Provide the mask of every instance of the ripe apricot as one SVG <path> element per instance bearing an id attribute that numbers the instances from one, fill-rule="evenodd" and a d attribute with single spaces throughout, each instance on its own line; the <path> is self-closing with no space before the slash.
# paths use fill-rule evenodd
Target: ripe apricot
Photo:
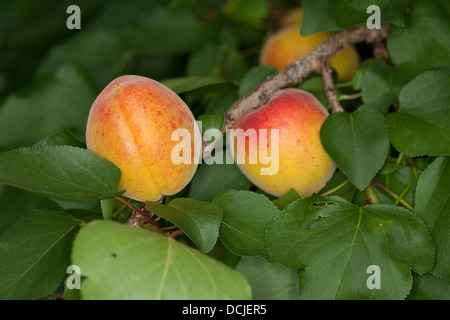
<path id="1" fill-rule="evenodd" d="M 320 138 L 320 131 L 322 124 L 328 115 L 327 109 L 311 94 L 302 90 L 289 88 L 280 90 L 270 96 L 267 104 L 243 116 L 235 126 L 235 140 L 246 139 L 245 148 L 239 148 L 236 142 L 233 148 L 235 159 L 241 158 L 247 160 L 242 163 L 237 162 L 237 165 L 246 177 L 258 187 L 269 194 L 279 197 L 292 188 L 302 197 L 307 197 L 323 188 L 334 172 L 336 168 L 335 164 L 323 148 Z M 267 153 L 273 161 L 279 160 L 278 164 L 265 164 L 261 157 L 261 148 L 269 148 Z M 262 169 L 270 166 L 279 168 L 275 174 L 262 174 Z M 243 136 L 253 129 L 259 137 L 253 139 Z M 260 140 L 261 135 L 268 135 L 267 139 Z M 252 164 L 251 157 L 257 158 L 257 162 Z M 278 139 L 272 139 L 271 135 L 278 134 Z M 273 153 L 278 151 L 278 157 Z"/>
<path id="2" fill-rule="evenodd" d="M 126 190 L 124 195 L 133 199 L 141 201 L 154 201 L 159 199 L 164 195 L 171 195 L 177 193 L 190 182 L 196 170 L 198 163 L 195 158 L 201 152 L 196 149 L 201 148 L 201 137 L 199 129 L 192 113 L 189 108 L 179 96 L 162 84 L 156 81 L 145 77 L 133 75 L 126 75 L 113 80 L 100 94 L 94 102 L 91 108 L 87 124 L 86 139 L 88 149 L 112 162 L 121 169 L 122 174 L 119 186 L 119 190 Z M 172 149 L 180 142 L 172 140 L 172 133 L 177 129 L 186 129 L 191 135 L 191 159 L 190 163 L 175 164 L 171 157 Z M 200 140 L 195 143 L 195 139 Z"/>

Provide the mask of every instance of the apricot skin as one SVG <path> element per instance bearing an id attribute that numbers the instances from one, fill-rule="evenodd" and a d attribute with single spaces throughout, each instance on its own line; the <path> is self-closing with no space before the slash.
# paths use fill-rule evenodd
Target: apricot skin
<path id="1" fill-rule="evenodd" d="M 258 187 L 273 196 L 280 197 L 292 188 L 302 197 L 306 197 L 321 190 L 333 174 L 336 168 L 335 164 L 323 148 L 320 139 L 320 129 L 328 114 L 326 108 L 311 94 L 305 91 L 297 89 L 282 89 L 270 96 L 267 104 L 245 115 L 236 125 L 235 129 L 240 128 L 245 131 L 253 127 L 259 135 L 259 129 L 279 129 L 279 165 L 278 172 L 273 175 L 261 175 L 261 168 L 270 166 L 261 164 L 258 157 L 257 164 L 249 164 L 247 160 L 245 164 L 237 164 L 246 177 Z M 247 159 L 251 150 L 256 150 L 255 146 L 251 146 L 247 140 L 245 150 Z M 269 138 L 267 144 L 270 156 L 271 148 L 271 139 Z"/>
<path id="2" fill-rule="evenodd" d="M 194 117 L 189 108 L 182 99 L 167 87 L 156 81 L 142 76 L 126 75 L 115 79 L 101 92 L 92 105 L 87 123 L 86 140 L 88 149 L 100 156 L 105 158 L 121 169 L 122 174 L 118 190 L 126 190 L 124 196 L 141 201 L 154 201 L 159 199 L 164 195 L 171 195 L 178 192 L 189 183 L 196 170 L 198 161 L 194 161 L 194 155 L 195 147 L 201 146 L 201 142 L 194 145 L 194 131 L 200 137 L 199 129 Z M 176 129 L 187 129 L 191 136 L 191 164 L 174 164 L 171 158 L 172 149 L 180 141 L 171 141 L 172 133 Z"/>
<path id="3" fill-rule="evenodd" d="M 305 37 L 300 34 L 300 25 L 290 25 L 269 36 L 264 44 L 260 54 L 260 64 L 271 66 L 279 70 L 288 66 L 294 62 L 300 60 L 313 50 L 327 38 L 334 34 L 330 32 L 319 32 Z M 338 54 L 329 59 L 330 66 L 337 71 L 339 80 L 348 81 L 352 79 L 360 63 L 360 58 L 355 46 L 348 46 L 340 51 Z"/>

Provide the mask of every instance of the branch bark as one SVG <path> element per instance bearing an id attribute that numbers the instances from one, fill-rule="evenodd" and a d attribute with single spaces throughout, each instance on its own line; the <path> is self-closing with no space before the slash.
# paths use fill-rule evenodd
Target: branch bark
<path id="1" fill-rule="evenodd" d="M 245 114 L 266 104 L 270 95 L 280 89 L 290 85 L 300 84 L 307 76 L 313 72 L 322 73 L 324 69 L 324 62 L 344 48 L 357 42 L 378 43 L 387 38 L 390 24 L 383 24 L 380 29 L 368 29 L 365 25 L 343 30 L 328 38 L 314 50 L 301 60 L 295 62 L 289 66 L 275 74 L 269 77 L 262 83 L 240 99 L 231 105 L 225 114 L 225 120 L 222 130 L 222 134 L 233 127 L 234 123 L 238 120 Z M 204 142 L 203 157 L 209 156 L 214 148 L 215 142 Z"/>
<path id="2" fill-rule="evenodd" d="M 320 72 L 323 82 L 324 86 L 324 90 L 328 100 L 329 101 L 332 112 L 343 112 L 344 110 L 340 104 L 336 91 L 332 75 L 332 70 L 327 61 L 324 60 L 321 65 Z"/>

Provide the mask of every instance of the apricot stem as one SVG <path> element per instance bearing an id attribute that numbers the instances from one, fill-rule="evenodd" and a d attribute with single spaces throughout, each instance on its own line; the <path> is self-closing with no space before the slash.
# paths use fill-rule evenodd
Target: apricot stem
<path id="1" fill-rule="evenodd" d="M 414 175 L 412 171 L 412 168 L 410 168 L 410 177 L 408 183 L 402 191 L 396 200 L 395 199 L 394 205 L 398 205 L 398 204 L 403 198 L 409 190 L 411 187 L 413 183 L 414 179 Z"/>
<path id="2" fill-rule="evenodd" d="M 320 194 L 322 196 L 326 196 L 331 194 L 337 191 L 346 185 L 349 181 L 349 179 L 346 179 L 346 180 L 337 186 L 327 191 Z"/>
<path id="3" fill-rule="evenodd" d="M 403 153 L 399 153 L 399 157 L 398 155 L 396 162 L 395 163 L 396 165 L 400 165 L 403 159 L 404 154 Z"/>
<path id="4" fill-rule="evenodd" d="M 172 230 L 177 228 L 179 226 L 173 225 L 171 226 L 167 227 L 163 227 L 159 229 L 161 230 L 166 231 Z"/>
<path id="5" fill-rule="evenodd" d="M 395 199 L 398 199 L 399 197 L 397 194 L 382 184 L 376 181 L 377 180 L 372 180 L 372 183 L 376 186 L 384 190 L 385 191 Z M 399 202 L 407 208 L 412 211 L 414 211 L 414 208 L 407 202 L 403 199 L 400 199 Z"/>
<path id="6" fill-rule="evenodd" d="M 135 211 L 139 213 L 144 216 L 148 215 L 147 214 L 141 211 L 142 210 L 138 208 L 123 198 L 119 196 L 115 198 L 118 200 Z"/>
<path id="7" fill-rule="evenodd" d="M 361 93 L 359 92 L 357 93 L 356 93 L 348 95 L 343 94 L 338 97 L 339 100 L 351 100 L 356 99 L 361 97 Z"/>

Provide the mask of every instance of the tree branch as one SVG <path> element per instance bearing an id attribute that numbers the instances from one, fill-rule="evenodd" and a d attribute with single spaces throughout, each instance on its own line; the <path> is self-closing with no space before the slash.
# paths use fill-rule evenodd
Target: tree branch
<path id="1" fill-rule="evenodd" d="M 335 55 L 344 48 L 357 42 L 378 43 L 386 38 L 388 34 L 390 25 L 388 24 L 383 24 L 380 29 L 368 29 L 365 25 L 343 30 L 328 38 L 314 50 L 301 60 L 293 63 L 289 66 L 275 74 L 269 77 L 262 83 L 240 99 L 231 105 L 225 114 L 225 121 L 222 130 L 222 134 L 233 127 L 234 123 L 251 110 L 256 109 L 267 103 L 269 96 L 278 90 L 287 86 L 297 84 L 303 81 L 307 76 L 313 72 L 321 73 L 323 66 L 323 61 L 327 61 L 331 57 Z M 203 157 L 209 156 L 214 148 L 215 142 L 206 142 L 204 145 Z"/>
<path id="2" fill-rule="evenodd" d="M 323 60 L 320 69 L 320 73 L 323 81 L 325 93 L 330 104 L 331 109 L 333 113 L 336 112 L 343 112 L 344 110 L 340 104 L 336 91 L 332 75 L 332 70 L 326 60 Z"/>

